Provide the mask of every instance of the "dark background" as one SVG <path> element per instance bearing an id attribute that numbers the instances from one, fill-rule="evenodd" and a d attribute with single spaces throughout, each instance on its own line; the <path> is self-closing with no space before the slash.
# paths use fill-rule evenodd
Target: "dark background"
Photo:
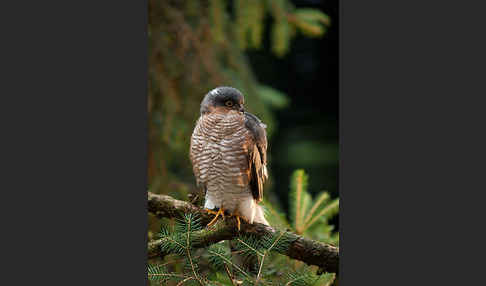
<path id="1" fill-rule="evenodd" d="M 338 153 L 339 135 L 338 131 L 339 99 L 339 12 L 338 1 L 316 0 L 312 1 L 292 1 L 298 7 L 317 8 L 331 17 L 331 25 L 326 34 L 320 38 L 311 38 L 299 35 L 292 41 L 289 54 L 281 59 L 271 54 L 269 36 L 265 36 L 265 48 L 259 51 L 248 52 L 249 60 L 258 80 L 283 92 L 289 97 L 291 103 L 288 108 L 276 111 L 276 117 L 278 124 L 278 129 L 269 144 L 269 151 L 271 155 L 271 166 L 272 174 L 275 178 L 273 191 L 278 192 L 284 207 L 288 205 L 288 190 L 290 175 L 295 169 L 302 168 L 309 174 L 309 191 L 314 194 L 323 190 L 329 191 L 332 197 L 338 197 Z M 270 29 L 266 28 L 267 34 Z"/>
<path id="2" fill-rule="evenodd" d="M 148 189 L 152 192 L 170 195 L 186 201 L 190 193 L 198 193 L 188 153 L 192 131 L 199 116 L 200 103 L 206 93 L 217 86 L 229 85 L 239 89 L 245 96 L 245 108 L 267 124 L 268 139 L 269 179 L 265 186 L 265 198 L 288 215 L 290 176 L 296 169 L 303 169 L 309 176 L 308 191 L 314 196 L 323 191 L 328 191 L 333 199 L 338 198 L 339 136 L 338 130 L 339 68 L 339 12 L 338 1 L 277 1 L 265 2 L 263 15 L 254 19 L 250 15 L 259 15 L 250 9 L 254 2 L 223 1 L 223 7 L 216 9 L 208 2 L 195 1 L 171 2 L 149 1 L 149 80 L 148 114 L 149 120 Z M 325 33 L 309 35 L 288 20 L 300 11 L 318 9 L 331 21 L 321 26 Z M 256 24 L 263 32 L 260 37 L 263 45 L 253 45 L 252 37 L 241 36 L 239 27 L 245 27 L 245 23 Z M 275 105 L 268 92 L 262 91 L 261 86 L 274 91 L 273 99 L 278 98 L 291 104 Z M 280 43 L 285 43 L 287 53 L 275 52 Z M 281 33 L 283 27 L 294 28 L 295 33 Z M 338 220 L 336 215 L 330 223 L 337 226 Z M 158 229 L 157 220 L 153 220 L 152 229 Z M 293 4 L 297 9 L 289 8 Z"/>

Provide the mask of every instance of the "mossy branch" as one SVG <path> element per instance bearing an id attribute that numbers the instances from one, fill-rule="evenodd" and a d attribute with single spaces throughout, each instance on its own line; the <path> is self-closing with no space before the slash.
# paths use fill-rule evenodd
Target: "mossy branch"
<path id="1" fill-rule="evenodd" d="M 281 253 L 291 258 L 302 261 L 310 265 L 315 265 L 319 267 L 320 271 L 337 273 L 339 268 L 339 248 L 335 246 L 306 238 L 290 232 L 284 233 L 291 242 L 289 247 Z M 257 236 L 271 235 L 277 230 L 262 224 L 250 224 L 242 222 L 240 231 L 238 233 L 236 219 L 232 218 L 224 220 L 221 220 L 209 229 L 205 229 L 193 232 L 194 241 L 193 248 L 200 248 L 205 247 L 223 240 L 230 240 L 238 237 L 240 233 L 251 234 Z M 175 218 L 181 218 L 186 213 L 198 214 L 201 219 L 201 224 L 206 225 L 214 217 L 202 209 L 188 202 L 175 199 L 170 196 L 155 194 L 148 191 L 148 211 L 158 217 Z M 164 243 L 163 239 L 150 241 L 148 244 L 148 257 L 152 258 L 160 255 L 159 247 Z"/>

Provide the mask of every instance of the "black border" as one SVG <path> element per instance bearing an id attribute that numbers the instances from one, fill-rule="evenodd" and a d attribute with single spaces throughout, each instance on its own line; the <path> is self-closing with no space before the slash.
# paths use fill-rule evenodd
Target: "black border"
<path id="1" fill-rule="evenodd" d="M 146 278 L 146 242 L 147 220 L 146 174 L 147 126 L 147 0 L 137 1 L 92 1 L 66 2 L 58 1 L 2 3 L 2 45 L 0 55 L 2 59 L 2 120 L 5 125 L 2 136 L 2 186 L 2 272 L 0 285 L 48 284 L 53 285 L 143 285 Z"/>
<path id="2" fill-rule="evenodd" d="M 147 1 L 84 1 L 79 2 L 20 2 L 1 9 L 5 23 L 1 50 L 3 74 L 1 87 L 2 101 L 2 242 L 2 285 L 40 283 L 82 285 L 90 284 L 141 285 L 146 279 L 146 151 L 147 129 L 146 106 L 147 76 Z M 476 196 L 484 191 L 484 105 L 480 101 L 486 93 L 484 82 L 484 7 L 471 7 L 482 2 L 465 1 L 451 5 L 442 1 L 352 1 L 340 1 L 341 20 L 340 179 L 341 211 L 340 215 L 341 251 L 340 285 L 471 285 L 474 279 L 482 280 L 483 226 L 483 201 Z"/>
<path id="3" fill-rule="evenodd" d="M 479 41 L 478 35 L 483 35 L 484 17 L 479 14 L 483 7 L 471 7 L 482 3 L 469 1 L 447 3 L 438 1 L 341 1 L 341 21 L 340 152 L 340 285 L 475 285 L 474 280 L 482 280 L 480 255 L 485 247 L 476 245 L 485 238 L 478 234 L 478 226 L 485 223 L 476 215 L 484 201 L 476 197 L 479 190 L 485 190 L 483 161 L 485 157 L 484 125 L 485 117 L 483 98 L 486 93 L 484 82 L 484 41 Z"/>

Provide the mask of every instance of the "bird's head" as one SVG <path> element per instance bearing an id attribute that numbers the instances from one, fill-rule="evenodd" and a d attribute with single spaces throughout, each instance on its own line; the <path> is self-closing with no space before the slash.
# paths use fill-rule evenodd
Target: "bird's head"
<path id="1" fill-rule="evenodd" d="M 233 110 L 244 112 L 244 97 L 242 93 L 238 90 L 231 87 L 218 87 L 212 90 L 206 94 L 201 104 L 200 113 L 204 114 L 212 112 L 215 110 L 219 110 L 227 112 Z"/>

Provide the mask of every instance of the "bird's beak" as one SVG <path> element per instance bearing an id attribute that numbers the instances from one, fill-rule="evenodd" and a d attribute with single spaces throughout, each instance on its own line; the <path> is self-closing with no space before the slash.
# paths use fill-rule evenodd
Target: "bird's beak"
<path id="1" fill-rule="evenodd" d="M 244 111 L 244 106 L 240 106 L 239 110 L 240 112 L 244 112 L 245 110 Z"/>

